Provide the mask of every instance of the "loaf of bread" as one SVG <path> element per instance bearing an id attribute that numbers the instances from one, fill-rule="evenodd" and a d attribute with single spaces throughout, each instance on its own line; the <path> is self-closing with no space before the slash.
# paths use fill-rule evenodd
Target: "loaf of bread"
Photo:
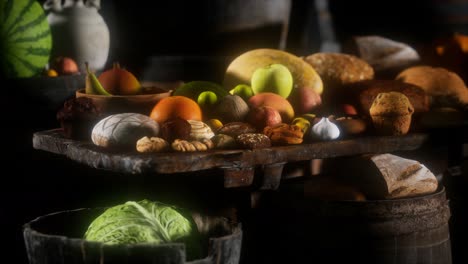
<path id="1" fill-rule="evenodd" d="M 93 128 L 91 136 L 93 142 L 96 146 L 119 148 L 131 148 L 135 149 L 136 143 L 137 141 L 145 136 L 150 137 L 148 138 L 159 136 L 160 128 L 158 123 L 150 118 L 148 116 L 136 113 L 122 113 L 109 116 L 98 122 Z"/>
<path id="2" fill-rule="evenodd" d="M 376 72 L 386 71 L 394 69 L 402 69 L 420 61 L 420 57 L 417 51 L 407 44 L 380 36 L 357 36 L 352 39 L 352 42 L 345 45 L 345 49 L 349 52 L 356 53 L 358 57 L 370 64 Z"/>
<path id="3" fill-rule="evenodd" d="M 374 75 L 374 70 L 367 62 L 352 55 L 337 53 L 316 53 L 303 58 L 303 59 L 315 69 L 322 79 L 324 87 L 324 91 L 322 97 L 323 104 L 327 107 L 334 104 L 338 104 L 346 97 L 344 92 L 343 86 L 360 81 L 373 79 Z"/>
<path id="4" fill-rule="evenodd" d="M 402 135 L 408 133 L 411 123 L 411 117 L 414 111 L 414 109 L 409 100 L 404 94 L 397 92 L 391 92 L 387 93 L 379 93 L 371 106 L 370 113 L 373 124 L 378 134 L 383 135 Z"/>
<path id="5" fill-rule="evenodd" d="M 439 67 L 436 68 L 428 66 L 414 66 L 403 71 L 395 78 L 398 80 L 416 85 L 424 89 L 427 95 L 431 96 L 431 106 L 444 107 L 442 106 L 453 107 L 466 107 L 468 104 L 468 90 L 463 80 L 455 73 Z"/>
<path id="6" fill-rule="evenodd" d="M 364 80 L 372 79 L 374 76 L 374 70 L 367 62 L 353 55 L 337 53 L 315 53 L 304 58 L 304 60 L 314 68 L 320 76 L 324 84 L 324 88 L 331 84 L 342 85 Z"/>
<path id="7" fill-rule="evenodd" d="M 354 96 L 357 100 L 358 110 L 363 114 L 369 114 L 369 110 L 373 102 L 379 93 L 398 92 L 403 94 L 410 100 L 411 104 L 414 108 L 415 113 L 421 113 L 429 111 L 430 102 L 429 98 L 423 89 L 416 85 L 393 80 L 370 80 L 353 84 L 354 87 L 349 89 L 355 92 Z"/>

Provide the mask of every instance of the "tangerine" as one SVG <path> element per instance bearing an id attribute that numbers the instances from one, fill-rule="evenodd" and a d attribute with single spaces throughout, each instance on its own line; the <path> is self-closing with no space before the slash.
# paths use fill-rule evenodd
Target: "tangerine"
<path id="1" fill-rule="evenodd" d="M 162 99 L 154 106 L 150 114 L 150 117 L 157 122 L 161 124 L 169 120 L 176 118 L 181 118 L 187 120 L 193 120 L 202 121 L 202 112 L 200 106 L 193 100 L 187 97 L 183 96 L 171 96 Z"/>

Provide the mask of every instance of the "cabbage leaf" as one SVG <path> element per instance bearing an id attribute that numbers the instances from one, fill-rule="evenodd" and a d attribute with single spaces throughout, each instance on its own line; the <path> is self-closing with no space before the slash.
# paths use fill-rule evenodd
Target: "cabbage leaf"
<path id="1" fill-rule="evenodd" d="M 112 207 L 108 209 L 94 220 L 90 225 L 84 236 L 86 240 L 102 242 L 108 244 L 156 243 L 186 242 L 194 241 L 194 237 L 198 236 L 198 231 L 195 224 L 180 213 L 180 210 L 168 205 L 158 202 L 144 200 L 139 202 L 129 201 L 123 204 Z M 186 246 L 191 248 L 191 245 Z"/>

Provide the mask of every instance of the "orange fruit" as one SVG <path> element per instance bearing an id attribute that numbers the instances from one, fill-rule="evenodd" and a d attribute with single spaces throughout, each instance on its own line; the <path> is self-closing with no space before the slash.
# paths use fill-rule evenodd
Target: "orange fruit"
<path id="1" fill-rule="evenodd" d="M 154 106 L 150 114 L 150 118 L 161 124 L 171 119 L 178 117 L 187 120 L 193 120 L 202 121 L 202 112 L 199 105 L 193 100 L 187 97 L 183 96 L 171 96 L 162 99 Z"/>

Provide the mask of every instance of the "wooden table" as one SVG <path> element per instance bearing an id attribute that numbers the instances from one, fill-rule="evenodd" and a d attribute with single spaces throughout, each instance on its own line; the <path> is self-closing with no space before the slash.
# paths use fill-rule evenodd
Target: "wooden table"
<path id="1" fill-rule="evenodd" d="M 418 149 L 429 139 L 429 135 L 417 133 L 400 136 L 387 136 L 383 137 L 371 136 L 342 140 L 318 142 L 307 144 L 280 146 L 251 150 L 211 150 L 204 152 L 181 153 L 171 152 L 145 154 L 134 152 L 113 151 L 96 146 L 91 142 L 77 141 L 64 138 L 60 129 L 56 129 L 33 133 L 33 148 L 42 150 L 66 156 L 70 159 L 94 168 L 130 174 L 150 173 L 155 175 L 162 174 L 183 173 L 214 169 L 222 169 L 225 188 L 246 187 L 251 186 L 257 174 L 256 169 L 261 168 L 259 190 L 273 190 L 278 188 L 282 177 L 284 165 L 293 162 L 370 153 L 385 153 L 397 151 L 408 151 Z"/>

